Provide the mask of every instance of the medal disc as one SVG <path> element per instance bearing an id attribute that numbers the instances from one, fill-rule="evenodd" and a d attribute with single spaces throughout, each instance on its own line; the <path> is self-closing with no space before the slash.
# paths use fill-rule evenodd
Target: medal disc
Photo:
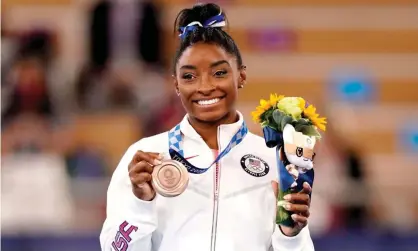
<path id="1" fill-rule="evenodd" d="M 165 197 L 174 197 L 180 195 L 186 188 L 188 184 L 189 178 L 188 172 L 184 165 L 177 161 L 173 160 L 165 160 L 161 165 L 155 166 L 152 175 L 152 183 L 154 188 L 156 192 Z"/>

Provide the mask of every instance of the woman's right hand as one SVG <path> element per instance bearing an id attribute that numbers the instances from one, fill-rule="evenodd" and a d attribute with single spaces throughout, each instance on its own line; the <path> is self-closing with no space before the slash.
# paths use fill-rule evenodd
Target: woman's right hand
<path id="1" fill-rule="evenodd" d="M 160 164 L 163 157 L 161 154 L 141 151 L 137 151 L 132 160 L 128 168 L 130 180 L 131 180 L 133 193 L 138 198 L 145 201 L 150 201 L 154 199 L 156 194 L 151 182 L 152 178 L 153 167 Z"/>

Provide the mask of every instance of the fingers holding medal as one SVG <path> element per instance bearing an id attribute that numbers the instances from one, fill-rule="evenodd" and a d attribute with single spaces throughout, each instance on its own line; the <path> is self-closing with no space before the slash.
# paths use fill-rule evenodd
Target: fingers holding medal
<path id="1" fill-rule="evenodd" d="M 137 151 L 128 167 L 129 177 L 132 184 L 132 189 L 135 196 L 142 200 L 146 201 L 150 201 L 156 196 L 156 192 L 152 185 L 152 174 L 155 166 L 160 165 L 163 158 L 162 154 L 141 151 Z"/>
<path id="2" fill-rule="evenodd" d="M 171 160 L 164 160 L 163 154 L 149 152 L 137 151 L 130 164 L 128 169 L 133 191 L 137 198 L 145 201 L 149 201 L 153 200 L 157 193 L 165 197 L 172 197 L 180 195 L 187 187 L 189 178 L 187 170 L 184 165 L 177 161 Z"/>

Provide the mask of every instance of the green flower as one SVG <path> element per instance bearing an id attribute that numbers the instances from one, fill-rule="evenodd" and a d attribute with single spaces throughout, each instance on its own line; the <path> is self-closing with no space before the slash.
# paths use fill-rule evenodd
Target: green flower
<path id="1" fill-rule="evenodd" d="M 295 119 L 300 119 L 301 117 L 302 112 L 301 105 L 301 101 L 299 98 L 295 97 L 285 97 L 278 102 L 277 108 L 281 111 L 291 116 Z"/>

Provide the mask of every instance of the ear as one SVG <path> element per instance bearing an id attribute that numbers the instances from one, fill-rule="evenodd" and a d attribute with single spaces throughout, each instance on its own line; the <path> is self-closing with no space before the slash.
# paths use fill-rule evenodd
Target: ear
<path id="1" fill-rule="evenodd" d="M 181 95 L 180 94 L 179 88 L 178 87 L 178 83 L 177 79 L 175 75 L 172 75 L 172 81 L 174 85 L 177 96 Z"/>
<path id="2" fill-rule="evenodd" d="M 293 136 L 295 131 L 295 128 L 290 124 L 286 124 L 283 130 L 283 139 L 285 143 L 288 143 L 293 144 L 294 142 Z"/>
<path id="3" fill-rule="evenodd" d="M 245 86 L 247 78 L 246 67 L 247 66 L 242 66 L 240 69 L 239 77 L 238 82 L 238 88 L 243 88 Z"/>
<path id="4" fill-rule="evenodd" d="M 310 148 L 314 149 L 316 142 L 316 137 L 312 136 L 310 137 L 311 141 L 311 142 L 312 143 L 308 144 Z"/>

